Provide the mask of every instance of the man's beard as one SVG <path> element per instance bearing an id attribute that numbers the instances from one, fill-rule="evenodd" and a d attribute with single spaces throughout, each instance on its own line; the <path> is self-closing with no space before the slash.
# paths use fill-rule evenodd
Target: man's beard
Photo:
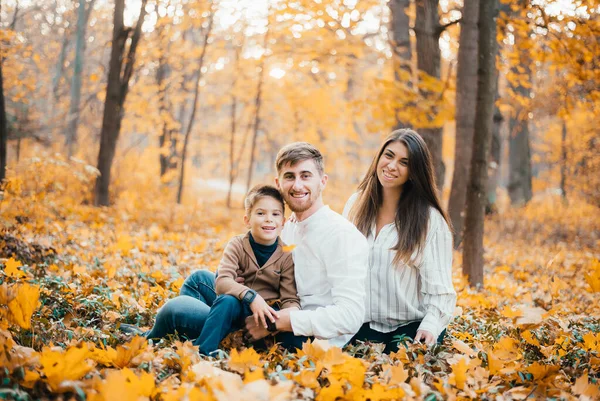
<path id="1" fill-rule="evenodd" d="M 288 206 L 292 212 L 297 213 L 302 213 L 309 209 L 315 202 L 318 198 L 320 194 L 320 189 L 316 189 L 316 193 L 310 192 L 308 194 L 308 200 L 300 205 L 296 206 L 291 202 L 295 199 L 288 193 L 283 196 Z"/>

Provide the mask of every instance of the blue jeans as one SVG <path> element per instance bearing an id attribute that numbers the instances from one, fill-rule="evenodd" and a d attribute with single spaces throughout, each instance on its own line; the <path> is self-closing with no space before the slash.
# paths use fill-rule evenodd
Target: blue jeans
<path id="1" fill-rule="evenodd" d="M 232 332 L 242 328 L 246 317 L 252 315 L 252 312 L 247 304 L 244 303 L 235 297 L 230 295 L 219 295 L 214 302 L 211 307 L 203 328 L 198 338 L 194 341 L 194 345 L 199 346 L 200 353 L 207 355 L 217 350 L 222 339 Z"/>
<path id="2" fill-rule="evenodd" d="M 194 345 L 199 345 L 199 338 L 206 323 L 211 309 L 217 298 L 215 287 L 215 273 L 205 270 L 196 270 L 184 282 L 180 291 L 180 295 L 166 302 L 158 313 L 153 328 L 144 335 L 150 339 L 157 339 L 176 334 L 186 339 L 195 341 Z M 283 347 L 291 351 L 297 348 L 301 349 L 303 342 L 307 341 L 310 337 L 296 336 L 291 332 L 280 332 L 275 337 L 275 341 L 280 342 Z M 253 344 L 256 348 L 265 349 L 265 344 L 262 339 Z M 206 328 L 212 328 L 210 322 Z M 207 352 L 201 348 L 202 353 Z M 219 319 L 218 314 L 214 318 Z"/>
<path id="3" fill-rule="evenodd" d="M 191 274 L 184 282 L 180 291 L 180 295 L 167 301 L 158 312 L 153 328 L 144 335 L 148 338 L 153 339 L 163 338 L 170 335 L 178 334 L 186 339 L 193 340 L 199 337 L 210 311 L 210 308 L 217 297 L 215 290 L 215 274 L 206 270 L 198 270 Z"/>
<path id="4" fill-rule="evenodd" d="M 421 321 L 417 321 L 400 327 L 393 331 L 388 333 L 383 333 L 370 328 L 368 323 L 363 324 L 357 333 L 352 338 L 349 342 L 355 344 L 356 340 L 383 343 L 386 344 L 384 351 L 384 353 L 388 353 L 398 351 L 399 342 L 395 341 L 394 337 L 401 335 L 414 339 L 418 330 Z M 437 339 L 437 343 L 442 343 L 446 333 L 445 328 Z"/>

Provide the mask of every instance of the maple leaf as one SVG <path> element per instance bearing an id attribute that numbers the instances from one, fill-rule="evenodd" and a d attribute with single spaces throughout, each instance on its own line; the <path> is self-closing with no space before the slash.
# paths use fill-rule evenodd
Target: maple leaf
<path id="1" fill-rule="evenodd" d="M 252 348 L 247 348 L 240 352 L 235 349 L 231 351 L 229 362 L 229 367 L 233 370 L 239 373 L 243 373 L 246 369 L 253 368 L 261 366 L 260 355 Z"/>
<path id="2" fill-rule="evenodd" d="M 344 394 L 343 388 L 340 382 L 334 379 L 330 379 L 330 385 L 327 387 L 321 388 L 314 401 L 335 401 L 339 398 L 343 398 Z"/>
<path id="3" fill-rule="evenodd" d="M 302 369 L 299 373 L 291 377 L 293 381 L 304 387 L 315 389 L 321 386 L 320 385 L 317 379 L 318 379 L 320 373 L 320 369 L 318 372 L 316 371 L 306 369 Z"/>
<path id="4" fill-rule="evenodd" d="M 54 391 L 59 391 L 62 389 L 61 384 L 66 381 L 70 381 L 79 380 L 94 367 L 88 360 L 90 357 L 89 349 L 84 343 L 83 345 L 69 348 L 65 351 L 56 351 L 46 347 L 42 351 L 40 357 L 40 362 L 42 366 L 42 370 L 46 377 L 47 382 Z M 67 387 L 62 390 L 68 390 Z"/>
<path id="5" fill-rule="evenodd" d="M 455 385 L 458 388 L 462 390 L 465 388 L 467 376 L 467 372 L 469 364 L 467 360 L 469 358 L 466 356 L 459 356 L 457 361 L 452 365 L 452 373 L 449 381 Z"/>
<path id="6" fill-rule="evenodd" d="M 600 333 L 596 334 L 594 334 L 590 332 L 582 336 L 584 347 L 585 350 L 589 351 L 593 351 L 600 352 Z"/>
<path id="7" fill-rule="evenodd" d="M 383 377 L 386 378 L 389 385 L 398 385 L 405 382 L 408 377 L 408 371 L 404 369 L 401 363 L 400 366 L 396 366 L 387 364 L 382 366 L 382 372 L 379 374 Z"/>
<path id="8" fill-rule="evenodd" d="M 527 371 L 533 375 L 535 380 L 540 380 L 550 376 L 554 376 L 555 372 L 556 374 L 560 368 L 560 366 L 552 365 L 543 365 L 535 361 L 534 363 L 527 367 Z"/>
<path id="9" fill-rule="evenodd" d="M 125 368 L 121 370 L 109 370 L 106 375 L 106 379 L 97 386 L 97 390 L 103 400 L 123 399 L 121 400 L 137 400 L 141 397 L 151 397 L 156 391 L 154 376 L 150 373 L 144 372 L 138 377 L 131 369 Z"/>
<path id="10" fill-rule="evenodd" d="M 591 399 L 597 399 L 600 395 L 600 388 L 596 385 L 589 383 L 588 372 L 586 371 L 583 375 L 578 378 L 575 383 L 571 389 L 574 394 L 587 397 Z"/>
<path id="11" fill-rule="evenodd" d="M 27 277 L 25 273 L 18 268 L 22 266 L 22 265 L 20 261 L 18 261 L 11 257 L 11 258 L 6 261 L 5 264 L 4 274 L 8 276 L 9 277 L 16 278 L 20 278 Z"/>
<path id="12" fill-rule="evenodd" d="M 592 271 L 584 274 L 585 279 L 593 293 L 600 292 L 600 261 L 595 259 L 592 263 L 591 269 Z"/>
<path id="13" fill-rule="evenodd" d="M 256 369 L 252 371 L 250 369 L 246 369 L 244 373 L 244 377 L 243 381 L 245 384 L 253 382 L 259 380 L 264 380 L 265 376 L 264 375 L 264 371 L 261 369 Z"/>
<path id="14" fill-rule="evenodd" d="M 466 355 L 471 356 L 476 356 L 477 352 L 470 348 L 467 344 L 460 340 L 456 340 L 452 342 L 452 346 L 460 352 L 461 352 Z"/>
<path id="15" fill-rule="evenodd" d="M 522 332 L 521 333 L 521 337 L 527 344 L 534 345 L 539 347 L 540 343 L 531 330 L 526 330 Z"/>
<path id="16" fill-rule="evenodd" d="M 21 285 L 17 289 L 17 295 L 8 304 L 12 319 L 16 323 L 22 328 L 27 329 L 31 329 L 31 317 L 39 305 L 39 301 L 40 291 L 38 286 L 33 286 L 26 283 Z"/>
<path id="17" fill-rule="evenodd" d="M 296 246 L 297 245 L 287 245 L 282 247 L 283 252 L 290 252 L 294 250 Z"/>
<path id="18" fill-rule="evenodd" d="M 112 362 L 115 367 L 122 368 L 128 366 L 132 359 L 141 353 L 145 348 L 147 344 L 146 337 L 136 336 L 131 339 L 129 343 L 122 345 L 117 346 L 116 353 L 116 357 Z"/>

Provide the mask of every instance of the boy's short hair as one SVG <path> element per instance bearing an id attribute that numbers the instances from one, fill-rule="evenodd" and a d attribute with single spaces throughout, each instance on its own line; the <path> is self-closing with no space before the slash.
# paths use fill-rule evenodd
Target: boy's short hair
<path id="1" fill-rule="evenodd" d="M 313 160 L 321 177 L 324 172 L 324 165 L 323 156 L 317 148 L 306 142 L 294 142 L 281 148 L 276 157 L 275 165 L 278 176 L 284 166 L 288 164 L 292 166 L 301 161 L 308 160 Z"/>
<path id="2" fill-rule="evenodd" d="M 281 194 L 278 189 L 273 186 L 269 185 L 257 185 L 250 190 L 247 194 L 244 200 L 244 205 L 247 216 L 248 214 L 249 216 L 255 204 L 262 198 L 266 197 L 270 197 L 281 203 L 282 208 L 282 212 L 285 212 L 285 205 L 284 200 Z"/>

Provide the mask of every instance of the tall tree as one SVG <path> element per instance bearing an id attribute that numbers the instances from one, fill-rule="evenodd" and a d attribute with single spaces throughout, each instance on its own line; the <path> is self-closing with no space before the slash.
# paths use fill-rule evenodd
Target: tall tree
<path id="1" fill-rule="evenodd" d="M 246 187 L 246 192 L 249 191 L 252 180 L 255 159 L 256 145 L 260 128 L 261 118 L 261 114 L 260 114 L 263 101 L 263 90 L 265 71 L 266 60 L 268 56 L 267 53 L 269 41 L 269 15 L 272 8 L 268 7 L 267 14 L 267 22 L 266 31 L 264 35 L 263 48 L 263 54 L 260 60 L 258 71 L 259 74 L 255 99 L 253 131 L 250 152 L 250 157 L 247 180 Z"/>
<path id="2" fill-rule="evenodd" d="M 497 0 L 480 0 L 479 21 L 478 79 L 477 100 L 475 122 L 475 131 L 468 189 L 465 228 L 465 239 L 463 255 L 463 273 L 468 276 L 469 284 L 473 286 L 483 286 L 483 247 L 484 217 L 486 198 L 487 169 L 492 132 L 496 78 L 496 24 Z"/>
<path id="3" fill-rule="evenodd" d="M 441 54 L 439 44 L 439 38 L 444 29 L 439 22 L 439 0 L 416 0 L 416 21 L 415 26 L 417 53 L 417 65 L 419 70 L 436 79 L 440 79 Z M 433 128 L 420 128 L 419 132 L 427 144 L 432 156 L 435 170 L 436 180 L 441 190 L 443 185 L 445 170 L 442 159 L 442 127 L 437 127 Z"/>
<path id="4" fill-rule="evenodd" d="M 214 14 L 215 10 L 211 6 L 207 28 L 204 33 L 204 40 L 203 45 L 197 64 L 197 71 L 194 89 L 194 99 L 193 99 L 191 112 L 185 135 L 180 163 L 180 171 L 177 198 L 177 203 L 181 204 L 183 189 L 183 185 L 185 177 L 185 165 L 189 140 L 195 120 L 197 106 L 200 93 L 200 82 L 203 75 L 203 70 L 205 59 L 205 57 L 213 27 Z"/>
<path id="5" fill-rule="evenodd" d="M 100 147 L 97 167 L 100 173 L 96 180 L 94 202 L 95 206 L 108 206 L 110 201 L 109 194 L 109 189 L 112 163 L 114 158 L 124 112 L 124 105 L 129 87 L 129 82 L 133 72 L 136 52 L 141 35 L 144 18 L 146 14 L 146 6 L 147 0 L 142 0 L 140 9 L 139 18 L 134 29 L 126 28 L 124 24 L 124 0 L 115 0 L 114 22 L 112 38 L 112 44 L 106 95 L 100 139 Z M 125 46 L 129 38 L 131 38 L 128 51 L 125 56 Z"/>
<path id="6" fill-rule="evenodd" d="M 390 0 L 389 5 L 391 15 L 392 47 L 394 54 L 394 77 L 397 85 L 403 85 L 410 84 L 411 80 L 411 71 L 412 53 L 410 37 L 410 19 L 407 13 L 407 9 L 410 4 L 410 0 Z M 409 128 L 410 124 L 398 117 L 398 110 L 396 110 L 396 120 L 394 129 L 405 128 Z M 402 99 L 401 100 L 397 103 L 401 103 Z"/>
<path id="7" fill-rule="evenodd" d="M 518 105 L 516 109 L 511 115 L 509 121 L 509 179 L 508 190 L 512 205 L 518 205 L 526 204 L 533 196 L 532 186 L 532 176 L 531 153 L 529 121 L 529 109 Z M 518 84 L 510 83 L 512 90 L 521 98 L 529 99 L 531 92 L 531 84 L 516 83 Z M 515 68 L 525 69 L 527 78 L 531 79 L 531 71 L 527 63 Z"/>
<path id="8" fill-rule="evenodd" d="M 72 156 L 74 146 L 77 141 L 77 133 L 80 111 L 80 104 L 82 85 L 82 76 L 86 37 L 86 29 L 90 13 L 94 6 L 95 0 L 91 0 L 88 6 L 88 11 L 86 11 L 86 0 L 79 0 L 76 35 L 75 55 L 73 73 L 71 84 L 71 95 L 69 113 L 69 121 L 66 134 L 65 143 L 67 147 L 68 158 Z"/>
<path id="9" fill-rule="evenodd" d="M 4 93 L 3 77 L 2 68 L 3 60 L 0 54 L 0 187 L 6 175 L 7 155 L 7 145 L 8 131 L 6 113 Z"/>
<path id="10" fill-rule="evenodd" d="M 454 231 L 454 244 L 456 248 L 461 243 L 464 220 L 464 209 L 466 198 L 467 181 L 469 176 L 469 168 L 471 159 L 477 98 L 477 68 L 478 36 L 479 0 L 464 0 L 460 29 L 456 85 L 456 126 L 455 135 L 456 139 L 453 176 L 448 208 Z"/>

